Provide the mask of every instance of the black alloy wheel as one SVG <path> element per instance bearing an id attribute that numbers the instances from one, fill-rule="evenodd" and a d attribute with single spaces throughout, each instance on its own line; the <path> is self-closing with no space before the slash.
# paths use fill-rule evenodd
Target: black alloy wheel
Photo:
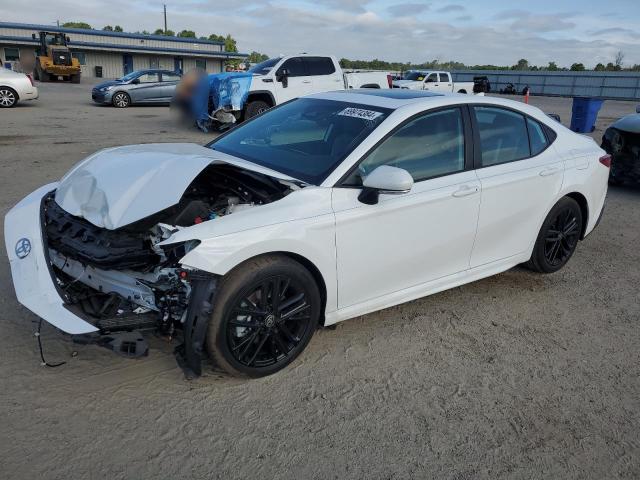
<path id="1" fill-rule="evenodd" d="M 290 277 L 274 276 L 246 289 L 229 313 L 227 320 L 227 339 L 232 354 L 239 363 L 247 367 L 260 368 L 282 362 L 300 343 L 305 336 L 305 332 L 311 327 L 311 307 L 302 286 L 295 283 Z"/>
<path id="2" fill-rule="evenodd" d="M 215 362 L 230 373 L 258 377 L 274 373 L 289 364 L 303 351 L 318 326 L 321 307 L 321 298 L 313 276 L 300 264 L 286 257 L 267 256 L 247 262 L 223 281 L 210 324 L 207 338 L 209 350 Z"/>
<path id="3" fill-rule="evenodd" d="M 572 198 L 564 197 L 553 207 L 544 222 L 538 236 L 531 258 L 527 264 L 529 268 L 542 273 L 551 273 L 559 270 L 566 264 L 575 251 L 582 233 L 583 221 L 582 212 L 577 202 Z"/>

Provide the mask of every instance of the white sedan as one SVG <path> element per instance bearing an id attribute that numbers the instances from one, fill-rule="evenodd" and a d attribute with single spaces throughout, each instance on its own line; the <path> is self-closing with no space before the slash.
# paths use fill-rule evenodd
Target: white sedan
<path id="1" fill-rule="evenodd" d="M 121 330 L 152 328 L 184 340 L 178 350 L 186 367 L 197 374 L 206 350 L 216 364 L 233 374 L 256 377 L 274 373 L 293 361 L 310 341 L 315 329 L 493 275 L 525 262 L 535 272 L 552 273 L 565 266 L 578 245 L 597 225 L 605 200 L 610 159 L 591 139 L 572 132 L 533 107 L 504 99 L 413 91 L 373 89 L 316 94 L 283 104 L 222 135 L 205 147 L 192 144 L 159 144 L 126 146 L 98 151 L 74 167 L 58 182 L 43 186 L 25 198 L 5 216 L 5 238 L 17 297 L 22 304 L 56 327 L 70 334 L 115 335 Z"/>
<path id="2" fill-rule="evenodd" d="M 0 67 L 0 108 L 9 108 L 13 107 L 20 101 L 33 100 L 38 98 L 38 89 L 34 85 L 33 80 L 28 76 L 22 73 L 15 72 L 5 68 Z"/>

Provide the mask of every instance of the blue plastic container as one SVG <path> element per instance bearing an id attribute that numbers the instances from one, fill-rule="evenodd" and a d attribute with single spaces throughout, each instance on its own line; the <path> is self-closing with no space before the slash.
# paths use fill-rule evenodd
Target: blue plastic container
<path id="1" fill-rule="evenodd" d="M 575 132 L 582 133 L 589 133 L 594 131 L 598 113 L 603 103 L 602 99 L 583 97 L 573 97 L 572 115 L 570 129 Z"/>

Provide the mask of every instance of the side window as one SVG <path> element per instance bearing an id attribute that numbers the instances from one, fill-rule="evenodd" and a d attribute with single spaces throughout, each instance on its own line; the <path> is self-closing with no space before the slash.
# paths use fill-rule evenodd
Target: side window
<path id="1" fill-rule="evenodd" d="M 159 82 L 159 75 L 156 73 L 147 73 L 140 75 L 138 78 L 141 84 L 142 83 L 152 83 Z"/>
<path id="2" fill-rule="evenodd" d="M 380 165 L 388 165 L 405 169 L 411 174 L 415 181 L 420 181 L 435 177 L 458 172 L 464 170 L 464 157 L 465 153 L 463 117 L 460 108 L 452 108 L 423 115 L 407 123 L 385 140 L 362 161 L 358 169 L 346 183 L 350 185 L 360 185 L 362 179 Z"/>
<path id="3" fill-rule="evenodd" d="M 523 159 L 530 156 L 528 135 L 524 116 L 506 109 L 491 107 L 474 107 L 475 116 L 479 131 L 482 166 L 489 166 Z"/>
<path id="4" fill-rule="evenodd" d="M 541 124 L 534 120 L 527 118 L 527 124 L 529 136 L 531 151 L 531 156 L 536 156 L 541 152 L 547 147 L 549 143 L 545 135 L 544 130 Z"/>
<path id="5" fill-rule="evenodd" d="M 305 57 L 304 61 L 306 64 L 308 75 L 313 76 L 330 75 L 335 73 L 335 67 L 333 61 L 328 57 Z"/>
<path id="6" fill-rule="evenodd" d="M 447 73 L 441 73 L 439 74 L 440 82 L 443 83 L 449 83 L 451 82 L 450 77 L 451 76 Z"/>
<path id="7" fill-rule="evenodd" d="M 162 75 L 162 81 L 165 82 L 179 82 L 181 78 L 179 74 L 163 72 Z"/>
<path id="8" fill-rule="evenodd" d="M 427 83 L 436 83 L 438 82 L 438 78 L 437 73 L 433 73 L 429 75 L 426 80 Z"/>
<path id="9" fill-rule="evenodd" d="M 285 69 L 289 71 L 289 77 L 307 76 L 305 65 L 301 57 L 294 57 L 286 60 L 284 64 L 278 69 L 277 74 L 279 74 Z"/>

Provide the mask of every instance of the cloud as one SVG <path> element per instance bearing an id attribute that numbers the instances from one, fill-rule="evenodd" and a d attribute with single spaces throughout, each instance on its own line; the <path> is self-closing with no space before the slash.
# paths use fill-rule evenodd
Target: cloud
<path id="1" fill-rule="evenodd" d="M 498 20 L 511 20 L 510 29 L 528 32 L 543 33 L 547 32 L 571 30 L 576 26 L 576 23 L 566 20 L 576 15 L 570 12 L 555 14 L 536 14 L 523 10 L 507 10 L 494 15 L 494 18 Z"/>
<path id="2" fill-rule="evenodd" d="M 460 21 L 468 21 L 472 19 L 473 17 L 470 15 L 463 15 L 456 17 L 455 20 Z"/>
<path id="3" fill-rule="evenodd" d="M 447 5 L 440 8 L 435 11 L 438 13 L 461 12 L 465 10 L 465 6 L 454 4 L 450 4 L 452 5 Z"/>
<path id="4" fill-rule="evenodd" d="M 589 32 L 590 35 L 595 36 L 607 36 L 626 37 L 630 37 L 636 39 L 640 39 L 640 33 L 634 30 L 625 28 L 611 27 L 613 28 L 606 28 Z"/>
<path id="5" fill-rule="evenodd" d="M 625 64 L 640 63 L 640 41 L 627 31 L 617 35 L 607 32 L 595 35 L 588 32 L 615 28 L 633 30 L 634 17 L 626 23 L 607 21 L 597 12 L 566 15 L 534 15 L 524 10 L 500 12 L 487 8 L 482 13 L 490 18 L 495 13 L 500 17 L 480 23 L 481 17 L 471 6 L 464 12 L 452 17 L 474 16 L 473 23 L 461 20 L 439 21 L 444 16 L 390 15 L 389 3 L 361 0 L 330 3 L 307 0 L 231 0 L 220 10 L 218 0 L 187 0 L 174 10 L 169 6 L 169 28 L 175 31 L 185 29 L 194 30 L 198 36 L 207 36 L 211 33 L 230 34 L 237 39 L 239 51 L 248 52 L 254 50 L 270 55 L 293 54 L 304 51 L 356 59 L 380 59 L 405 62 L 422 62 L 436 58 L 443 60 L 457 60 L 469 64 L 515 64 L 519 58 L 527 58 L 531 64 L 545 65 L 552 60 L 565 67 L 579 61 L 588 66 L 611 61 L 618 50 L 626 52 Z M 86 21 L 99 29 L 108 24 L 121 26 L 127 31 L 156 30 L 162 23 L 162 11 L 153 4 L 120 0 L 58 0 L 47 3 L 40 0 L 21 0 L 21 10 L 0 0 L 0 17 L 4 22 L 43 23 L 50 18 L 59 18 L 60 12 L 73 12 L 72 18 L 60 18 L 66 20 Z M 543 24 L 553 25 L 564 21 L 563 31 L 553 31 Z M 400 5 L 417 3 L 421 0 L 394 0 Z M 532 22 L 543 22 L 536 28 L 532 29 Z M 23 12 L 39 12 L 29 16 Z M 128 13 L 122 18 L 121 11 Z"/>
<path id="6" fill-rule="evenodd" d="M 430 8 L 430 5 L 426 3 L 402 3 L 387 7 L 387 11 L 394 17 L 412 16 L 417 15 L 426 11 Z"/>

